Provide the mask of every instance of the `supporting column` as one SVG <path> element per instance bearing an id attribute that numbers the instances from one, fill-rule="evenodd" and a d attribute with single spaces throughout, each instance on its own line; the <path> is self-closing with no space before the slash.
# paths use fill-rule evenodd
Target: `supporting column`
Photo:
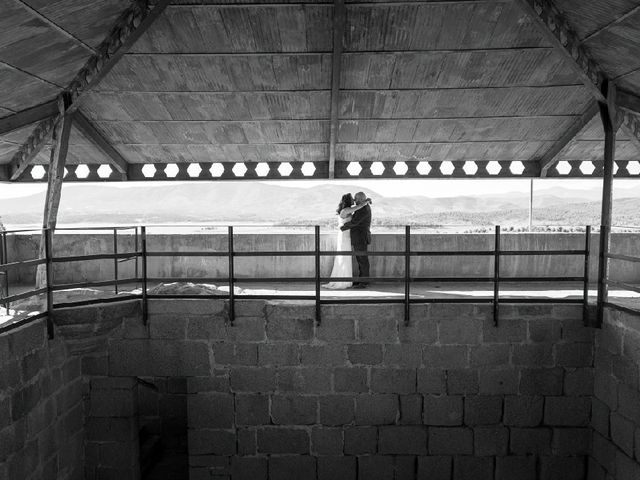
<path id="1" fill-rule="evenodd" d="M 67 94 L 63 94 L 59 99 L 59 105 L 60 117 L 59 122 L 54 126 L 50 162 L 48 171 L 47 188 L 43 220 L 43 229 L 40 242 L 39 253 L 39 258 L 44 258 L 46 254 L 45 229 L 51 229 L 53 234 L 57 221 L 57 216 L 59 205 L 68 149 L 68 145 L 72 119 L 72 114 L 66 110 L 70 105 L 70 98 Z M 45 284 L 46 271 L 43 264 L 38 267 L 36 278 L 36 288 L 42 288 Z"/>
<path id="2" fill-rule="evenodd" d="M 604 165 L 602 203 L 600 234 L 597 310 L 597 314 L 594 326 L 599 327 L 603 324 L 604 310 L 604 304 L 607 300 L 608 294 L 608 288 L 606 282 L 608 278 L 609 264 L 606 256 L 609 252 L 609 238 L 611 225 L 612 207 L 612 195 L 613 173 L 615 157 L 615 136 L 616 130 L 615 85 L 606 79 L 602 84 L 602 92 L 607 102 L 599 102 L 600 112 L 605 134 Z"/>
<path id="3" fill-rule="evenodd" d="M 346 17 L 346 13 L 344 0 L 334 0 L 333 31 L 332 79 L 331 90 L 330 121 L 329 163 L 328 175 L 330 180 L 335 178 L 335 151 L 338 134 L 338 122 L 339 92 L 341 73 L 341 58 L 343 46 L 343 40 Z"/>

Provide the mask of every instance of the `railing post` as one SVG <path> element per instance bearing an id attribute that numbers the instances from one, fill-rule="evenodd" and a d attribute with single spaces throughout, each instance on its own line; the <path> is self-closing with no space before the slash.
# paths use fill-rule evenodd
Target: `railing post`
<path id="1" fill-rule="evenodd" d="M 114 280 L 115 294 L 118 295 L 118 253 L 117 240 L 118 242 L 117 235 L 117 228 L 114 227 L 113 232 L 113 241 L 114 263 Z"/>
<path id="2" fill-rule="evenodd" d="M 137 253 L 139 247 L 139 243 L 138 226 L 136 226 L 134 232 L 134 249 Z M 137 254 L 135 257 L 135 278 L 137 279 L 139 276 L 139 258 Z"/>
<path id="3" fill-rule="evenodd" d="M 234 289 L 234 253 L 233 230 L 233 226 L 228 226 L 228 265 L 229 287 L 229 320 L 232 326 L 235 320 Z"/>
<path id="4" fill-rule="evenodd" d="M 321 322 L 320 279 L 321 275 L 320 266 L 320 226 L 316 225 L 314 234 L 315 240 L 315 311 L 316 325 L 319 326 Z"/>
<path id="5" fill-rule="evenodd" d="M 584 275 L 583 296 L 583 322 L 585 326 L 589 326 L 588 298 L 589 290 L 589 267 L 590 259 L 591 237 L 591 225 L 586 226 L 585 241 Z"/>
<path id="6" fill-rule="evenodd" d="M 147 245 L 146 230 L 146 226 L 141 226 L 141 248 L 142 270 L 142 299 L 143 321 L 144 325 L 147 325 L 148 319 L 147 284 Z"/>
<path id="7" fill-rule="evenodd" d="M 45 240 L 45 248 L 46 270 L 45 268 L 46 276 L 46 285 L 47 307 L 47 331 L 49 340 L 54 338 L 53 320 L 52 318 L 53 310 L 53 292 L 52 288 L 53 274 L 52 243 L 52 232 L 51 228 L 44 228 Z"/>
<path id="8" fill-rule="evenodd" d="M 1 251 L 2 257 L 2 263 L 4 264 L 9 263 L 8 256 L 7 238 L 7 234 L 4 230 L 2 233 L 2 247 Z M 10 275 L 8 271 L 6 271 L 4 276 L 5 278 L 5 282 L 4 286 L 5 292 L 5 297 L 9 297 L 9 291 L 10 281 L 9 279 Z M 9 301 L 4 303 L 6 314 L 9 315 L 10 303 Z"/>
<path id="9" fill-rule="evenodd" d="M 500 237 L 501 227 L 498 225 L 496 225 L 495 230 L 495 238 L 494 261 L 494 287 L 493 310 L 493 318 L 494 326 L 498 327 L 499 313 L 499 294 L 500 272 Z"/>
<path id="10" fill-rule="evenodd" d="M 405 249 L 404 253 L 405 261 L 405 266 L 404 285 L 405 289 L 404 310 L 404 322 L 407 327 L 410 322 L 410 226 L 406 224 L 405 229 Z"/>

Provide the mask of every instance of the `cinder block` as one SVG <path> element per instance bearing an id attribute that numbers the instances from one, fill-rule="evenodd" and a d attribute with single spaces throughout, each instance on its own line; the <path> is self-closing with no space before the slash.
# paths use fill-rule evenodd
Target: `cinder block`
<path id="1" fill-rule="evenodd" d="M 208 393 L 206 394 L 188 395 L 188 419 L 190 428 L 231 428 L 234 423 L 234 402 L 233 395 L 228 394 Z"/>
<path id="2" fill-rule="evenodd" d="M 553 367 L 554 365 L 553 353 L 551 344 L 540 343 L 536 344 L 519 344 L 513 345 L 512 362 L 516 366 L 539 367 Z"/>
<path id="3" fill-rule="evenodd" d="M 209 429 L 188 429 L 188 435 L 189 455 L 236 455 L 236 436 L 235 431 L 231 430 Z"/>
<path id="4" fill-rule="evenodd" d="M 556 343 L 561 339 L 562 333 L 562 329 L 561 322 L 548 319 L 532 319 L 528 321 L 528 338 L 530 342 L 537 343 Z"/>
<path id="5" fill-rule="evenodd" d="M 316 336 L 318 340 L 328 342 L 332 344 L 341 343 L 348 343 L 355 340 L 355 323 L 354 319 L 338 318 L 326 313 L 324 306 L 323 308 L 322 323 L 316 329 Z"/>
<path id="6" fill-rule="evenodd" d="M 447 370 L 447 392 L 449 395 L 464 394 L 477 394 L 479 387 L 478 373 L 477 370 L 469 369 L 464 369 L 460 370 Z"/>
<path id="7" fill-rule="evenodd" d="M 275 314 L 267 316 L 267 338 L 271 341 L 309 341 L 313 339 L 314 333 L 314 318 L 310 317 L 306 318 L 304 317 L 292 318 L 284 317 Z"/>
<path id="8" fill-rule="evenodd" d="M 357 425 L 385 425 L 395 423 L 398 415 L 398 399 L 396 395 L 383 394 L 373 395 L 367 395 L 366 394 L 356 396 L 356 411 L 355 420 Z"/>
<path id="9" fill-rule="evenodd" d="M 563 369 L 559 368 L 545 368 L 541 369 L 522 369 L 521 374 L 519 393 L 525 395 L 530 395 L 534 396 L 539 395 L 562 395 L 563 383 Z"/>
<path id="10" fill-rule="evenodd" d="M 394 343 L 398 342 L 398 330 L 396 318 L 391 316 L 382 317 L 360 318 L 356 321 L 357 331 L 357 339 L 365 343 Z"/>
<path id="11" fill-rule="evenodd" d="M 496 457 L 496 463 L 495 480 L 511 480 L 515 479 L 522 480 L 536 480 L 536 457 L 532 455 L 533 456 L 514 456 Z"/>
<path id="12" fill-rule="evenodd" d="M 273 423 L 277 425 L 309 425 L 317 423 L 318 411 L 318 401 L 316 397 L 295 395 L 297 396 L 291 396 L 273 395 L 271 403 L 271 418 Z"/>
<path id="13" fill-rule="evenodd" d="M 558 366 L 571 367 L 588 367 L 593 365 L 593 345 L 590 343 L 560 343 L 555 345 L 556 351 L 556 362 Z"/>
<path id="14" fill-rule="evenodd" d="M 213 347 L 214 360 L 216 367 L 228 365 L 234 365 L 254 366 L 258 364 L 258 348 L 256 344 L 250 344 L 214 343 L 212 349 Z"/>
<path id="15" fill-rule="evenodd" d="M 431 306 L 412 305 L 411 310 L 411 320 L 409 325 L 405 325 L 403 321 L 399 326 L 399 339 L 402 344 L 415 343 L 423 345 L 436 343 L 437 339 L 437 319 L 429 315 L 419 315 L 414 309 L 421 307 L 428 308 Z"/>
<path id="16" fill-rule="evenodd" d="M 217 316 L 189 316 L 187 323 L 187 338 L 191 340 L 226 340 L 226 325 L 227 319 L 219 315 Z"/>
<path id="17" fill-rule="evenodd" d="M 338 366 L 342 365 L 346 365 L 346 348 L 342 345 L 300 345 L 300 362 L 304 365 L 310 365 L 327 366 L 334 365 Z"/>
<path id="18" fill-rule="evenodd" d="M 587 426 L 589 423 L 591 408 L 591 400 L 587 397 L 546 397 L 545 401 L 544 416 L 544 421 L 546 425 L 569 426 Z"/>
<path id="19" fill-rule="evenodd" d="M 628 386 L 633 389 L 638 389 L 638 363 L 635 362 L 640 362 L 640 337 L 639 337 L 637 347 L 635 344 L 632 348 L 634 352 L 638 351 L 638 360 L 633 359 L 623 354 L 621 357 L 616 357 L 612 364 L 612 374 L 620 383 Z M 628 338 L 632 335 L 629 334 L 624 337 L 625 346 L 629 342 Z"/>
<path id="20" fill-rule="evenodd" d="M 582 480 L 586 477 L 585 464 L 585 457 L 550 457 L 542 456 L 540 459 L 540 478 L 551 480 Z"/>
<path id="21" fill-rule="evenodd" d="M 630 420 L 639 425 L 640 425 L 640 392 L 637 390 L 630 387 L 628 385 L 620 384 L 618 388 L 618 412 Z"/>
<path id="22" fill-rule="evenodd" d="M 34 383 L 28 384 L 17 390 L 11 395 L 11 415 L 13 422 L 23 417 L 36 406 L 41 399 L 42 393 L 39 381 Z M 57 397 L 58 398 L 64 395 L 66 390 L 61 392 Z"/>
<path id="23" fill-rule="evenodd" d="M 236 432 L 237 438 L 237 447 L 239 455 L 257 455 L 257 433 L 255 428 L 237 428 Z"/>
<path id="24" fill-rule="evenodd" d="M 89 417 L 85 419 L 85 429 L 87 441 L 100 441 L 105 442 L 107 441 L 122 442 L 132 441 L 137 438 L 138 432 L 138 423 L 136 418 L 97 418 Z"/>
<path id="25" fill-rule="evenodd" d="M 334 480 L 341 479 L 350 480 L 356 478 L 356 457 L 334 456 L 325 456 L 323 457 L 318 457 L 317 460 L 318 480 Z"/>
<path id="26" fill-rule="evenodd" d="M 588 457 L 588 464 L 587 471 L 588 473 L 587 480 L 606 480 L 606 473 L 605 469 L 594 460 L 593 457 Z"/>
<path id="27" fill-rule="evenodd" d="M 576 368 L 574 369 L 566 369 L 564 377 L 564 393 L 569 396 L 593 396 L 594 392 L 594 375 L 593 368 Z"/>
<path id="28" fill-rule="evenodd" d="M 379 445 L 378 450 L 380 454 L 391 455 L 427 455 L 427 432 L 426 427 L 420 426 L 383 426 L 379 428 Z"/>
<path id="29" fill-rule="evenodd" d="M 310 448 L 310 442 L 309 433 L 305 430 L 298 428 L 270 427 L 259 427 L 257 430 L 257 443 L 259 452 L 269 454 L 309 454 Z"/>
<path id="30" fill-rule="evenodd" d="M 259 367 L 255 368 L 249 367 L 235 367 L 230 369 L 230 385 L 232 390 L 237 392 L 265 393 L 274 391 L 276 387 L 276 369 L 268 367 Z"/>
<path id="31" fill-rule="evenodd" d="M 595 335 L 595 341 L 596 347 L 601 348 L 615 355 L 618 355 L 622 353 L 622 334 L 621 329 L 614 327 L 611 323 L 605 322 L 600 330 L 596 330 Z"/>
<path id="32" fill-rule="evenodd" d="M 640 478 L 640 464 L 636 462 L 618 450 L 616 453 L 616 475 L 618 480 L 634 480 Z"/>
<path id="33" fill-rule="evenodd" d="M 243 299 L 239 300 L 236 298 L 235 306 L 235 310 L 236 318 L 241 317 L 262 317 L 266 316 L 266 310 L 267 300 L 253 300 Z"/>
<path id="34" fill-rule="evenodd" d="M 452 457 L 448 456 L 427 456 L 418 458 L 418 467 L 417 480 L 451 480 L 452 476 Z"/>
<path id="35" fill-rule="evenodd" d="M 343 432 L 341 428 L 317 427 L 313 427 L 311 434 L 311 453 L 316 456 L 325 455 L 342 455 L 343 451 Z"/>
<path id="36" fill-rule="evenodd" d="M 400 404 L 400 414 L 399 423 L 406 425 L 423 425 L 423 399 L 422 395 L 414 394 L 412 395 L 403 395 L 399 396 Z"/>
<path id="37" fill-rule="evenodd" d="M 215 369 L 211 375 L 204 377 L 187 377 L 187 393 L 203 393 L 208 392 L 229 393 L 230 389 L 229 380 L 229 373 L 227 369 Z"/>
<path id="38" fill-rule="evenodd" d="M 483 343 L 504 343 L 508 344 L 524 342 L 527 337 L 527 321 L 521 318 L 509 318 L 505 307 L 509 307 L 503 305 L 501 308 L 499 325 L 496 327 L 493 323 L 493 318 L 486 318 L 483 323 Z"/>
<path id="39" fill-rule="evenodd" d="M 479 367 L 495 367 L 508 366 L 509 364 L 511 345 L 507 344 L 483 344 L 481 345 L 475 345 L 470 347 L 470 364 L 472 368 Z"/>
<path id="40" fill-rule="evenodd" d="M 551 429 L 545 428 L 514 428 L 510 429 L 510 448 L 511 452 L 517 455 L 527 455 L 531 454 L 548 455 L 551 453 Z"/>
<path id="41" fill-rule="evenodd" d="M 384 354 L 384 364 L 388 366 L 392 366 L 404 368 L 411 367 L 420 367 L 422 363 L 422 345 L 418 344 L 408 344 L 391 344 L 385 345 Z"/>
<path id="42" fill-rule="evenodd" d="M 594 429 L 602 435 L 608 437 L 610 432 L 609 427 L 609 420 L 610 410 L 607 405 L 602 402 L 596 398 L 592 398 L 592 403 L 591 426 Z"/>
<path id="43" fill-rule="evenodd" d="M 90 395 L 89 410 L 89 415 L 93 417 L 131 417 L 137 415 L 137 392 L 133 390 L 115 389 L 109 390 L 104 389 L 100 390 L 92 390 Z"/>
<path id="44" fill-rule="evenodd" d="M 417 390 L 419 393 L 430 394 L 446 394 L 446 375 L 445 370 L 438 368 L 419 368 L 417 371 Z"/>
<path id="45" fill-rule="evenodd" d="M 305 479 L 316 480 L 316 458 L 309 456 L 283 456 L 279 457 L 269 457 L 269 480 L 294 480 Z"/>
<path id="46" fill-rule="evenodd" d="M 594 393 L 595 397 L 602 401 L 613 411 L 617 410 L 618 406 L 618 386 L 619 382 L 611 375 L 596 367 L 594 374 Z"/>
<path id="47" fill-rule="evenodd" d="M 381 363 L 383 358 L 382 344 L 351 344 L 347 346 L 348 360 L 354 365 L 376 365 Z"/>
<path id="48" fill-rule="evenodd" d="M 423 348 L 423 364 L 428 368 L 456 369 L 469 368 L 468 350 L 469 346 L 459 345 L 433 346 L 428 345 Z"/>
<path id="49" fill-rule="evenodd" d="M 471 429 L 460 427 L 429 427 L 428 432 L 428 446 L 430 455 L 473 455 L 473 433 Z"/>
<path id="50" fill-rule="evenodd" d="M 38 349 L 25 355 L 21 360 L 22 381 L 26 383 L 30 380 L 42 370 L 47 367 L 46 362 L 46 355 L 44 349 Z"/>
<path id="51" fill-rule="evenodd" d="M 427 425 L 450 426 L 461 425 L 463 417 L 463 396 L 440 396 L 426 395 L 424 398 L 424 423 Z"/>
<path id="52" fill-rule="evenodd" d="M 603 466 L 607 472 L 615 472 L 616 464 L 616 453 L 617 449 L 613 443 L 608 439 L 602 436 L 596 432 L 592 432 L 591 454 L 599 464 Z"/>
<path id="53" fill-rule="evenodd" d="M 270 423 L 269 404 L 269 398 L 267 395 L 253 394 L 235 394 L 235 403 L 236 425 L 265 425 Z"/>
<path id="54" fill-rule="evenodd" d="M 347 367 L 345 368 L 336 368 L 334 371 L 334 390 L 337 392 L 353 392 L 358 393 L 367 392 L 369 389 L 368 385 L 367 372 L 366 368 L 360 367 Z"/>
<path id="55" fill-rule="evenodd" d="M 446 345 L 449 344 L 463 345 L 480 343 L 482 327 L 481 320 L 472 316 L 462 316 L 442 319 L 438 323 L 438 337 L 440 344 Z"/>
<path id="56" fill-rule="evenodd" d="M 257 457 L 240 457 L 236 456 L 231 458 L 231 472 L 233 480 L 267 480 L 268 476 L 268 465 L 267 458 Z"/>
<path id="57" fill-rule="evenodd" d="M 371 368 L 371 391 L 374 393 L 388 393 L 407 394 L 416 392 L 416 371 L 412 369 L 378 368 Z"/>
<path id="58" fill-rule="evenodd" d="M 8 349 L 14 359 L 23 357 L 28 353 L 43 347 L 45 342 L 46 331 L 44 319 L 36 322 L 26 324 L 11 331 L 11 333 L 8 337 Z M 77 309 L 65 309 L 65 316 Z M 56 316 L 53 321 L 57 321 L 60 317 L 56 311 Z M 87 320 L 83 316 L 80 323 L 83 323 Z M 87 308 L 82 311 L 87 313 Z"/>
<path id="59" fill-rule="evenodd" d="M 175 315 L 170 315 L 156 314 L 158 315 L 153 315 L 148 324 L 149 328 L 149 338 L 162 339 L 186 340 L 187 318 Z"/>
<path id="60" fill-rule="evenodd" d="M 479 425 L 491 425 L 500 423 L 502 416 L 502 396 L 475 395 L 465 397 L 464 402 L 464 424 L 472 426 Z"/>
<path id="61" fill-rule="evenodd" d="M 453 480 L 493 480 L 494 476 L 493 465 L 493 459 L 484 457 L 460 456 L 455 456 L 453 464 Z"/>
<path id="62" fill-rule="evenodd" d="M 542 422 L 543 414 L 544 398 L 540 396 L 510 396 L 505 396 L 504 403 L 504 424 L 508 426 L 527 427 L 533 427 L 538 426 Z"/>
<path id="63" fill-rule="evenodd" d="M 307 367 L 303 368 L 287 367 L 278 369 L 277 385 L 280 392 L 292 392 L 312 394 L 325 393 L 331 392 L 331 370 L 325 368 Z"/>
<path id="64" fill-rule="evenodd" d="M 81 371 L 82 375 L 108 375 L 108 355 L 98 355 L 92 356 L 86 355 L 81 358 Z"/>
<path id="65" fill-rule="evenodd" d="M 499 426 L 480 426 L 474 428 L 474 451 L 476 456 L 506 456 L 508 452 L 509 442 L 509 432 L 508 428 Z"/>
<path id="66" fill-rule="evenodd" d="M 482 394 L 492 395 L 499 394 L 514 394 L 518 393 L 518 385 L 520 378 L 520 374 L 519 370 L 511 368 L 506 369 L 492 369 L 486 370 L 484 369 L 479 371 L 479 393 Z"/>
<path id="67" fill-rule="evenodd" d="M 210 374 L 209 348 L 207 344 L 196 341 L 149 340 L 121 340 L 109 342 L 109 374 L 115 376 L 157 376 L 161 377 L 168 376 L 205 376 Z"/>
<path id="68" fill-rule="evenodd" d="M 263 342 L 266 338 L 266 322 L 264 316 L 260 315 L 261 316 L 236 316 L 232 325 L 231 323 L 226 323 L 226 335 L 227 341 L 234 342 Z"/>
<path id="69" fill-rule="evenodd" d="M 590 429 L 586 428 L 553 428 L 552 449 L 554 455 L 564 456 L 581 455 L 588 455 L 591 435 Z"/>
<path id="70" fill-rule="evenodd" d="M 634 444 L 635 424 L 620 414 L 613 412 L 610 417 L 611 437 L 614 443 L 632 459 L 634 455 Z"/>
<path id="71" fill-rule="evenodd" d="M 378 431 L 377 427 L 368 426 L 364 427 L 349 427 L 344 429 L 344 453 L 348 455 L 352 455 L 373 454 L 377 452 Z"/>
<path id="72" fill-rule="evenodd" d="M 372 455 L 370 456 L 362 456 L 358 457 L 358 480 L 374 480 L 393 479 L 395 470 L 394 460 L 393 456 Z"/>
<path id="73" fill-rule="evenodd" d="M 354 420 L 355 414 L 355 409 L 354 400 L 351 396 L 335 395 L 329 395 L 319 397 L 319 406 L 320 424 L 330 426 L 350 424 Z"/>
<path id="74" fill-rule="evenodd" d="M 299 351 L 299 346 L 296 344 L 291 343 L 291 344 L 284 343 L 282 344 L 258 344 L 258 364 L 261 366 L 294 366 L 300 364 Z"/>

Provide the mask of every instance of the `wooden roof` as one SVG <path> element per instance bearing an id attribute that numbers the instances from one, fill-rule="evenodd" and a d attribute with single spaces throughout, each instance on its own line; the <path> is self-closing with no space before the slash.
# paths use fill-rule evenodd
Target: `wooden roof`
<path id="1" fill-rule="evenodd" d="M 177 163 L 183 179 L 187 163 L 247 164 L 253 173 L 257 162 L 290 162 L 298 171 L 300 163 L 311 162 L 326 177 L 329 164 L 332 120 L 336 127 L 335 154 L 337 176 L 351 162 L 384 162 L 384 176 L 399 176 L 390 168 L 397 162 L 408 162 L 415 177 L 417 163 L 455 162 L 455 175 L 469 175 L 460 169 L 465 162 L 502 162 L 504 172 L 512 162 L 521 162 L 528 176 L 539 174 L 539 165 L 554 152 L 553 162 L 597 162 L 602 161 L 604 136 L 598 117 L 593 115 L 594 97 L 569 60 L 543 32 L 521 0 L 491 0 L 346 2 L 339 66 L 334 61 L 335 2 L 293 1 L 174 0 L 96 86 L 83 94 L 78 110 L 129 165 Z M 70 85 L 130 4 L 128 0 L 7 0 L 0 5 L 0 120 L 52 100 Z M 622 90 L 640 97 L 640 0 L 556 0 L 552 2 L 600 70 Z M 90 137 L 73 127 L 67 164 L 95 166 L 112 162 Z M 0 135 L 0 165 L 8 166 L 5 176 L 36 125 L 31 125 Z M 640 161 L 640 139 L 620 131 L 615 159 L 625 162 Z M 50 146 L 46 144 L 32 163 L 45 165 L 49 162 Z M 332 75 L 339 69 L 337 88 L 332 90 Z M 337 96 L 336 111 L 332 119 L 332 96 Z M 376 176 L 367 169 L 359 176 Z"/>

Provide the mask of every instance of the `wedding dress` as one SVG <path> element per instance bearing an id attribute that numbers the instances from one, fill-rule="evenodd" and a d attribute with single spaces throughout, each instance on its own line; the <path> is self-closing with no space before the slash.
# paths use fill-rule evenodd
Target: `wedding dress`
<path id="1" fill-rule="evenodd" d="M 352 257 L 339 255 L 334 257 L 334 262 L 330 278 L 340 277 L 352 277 Z M 350 230 L 343 231 L 338 228 L 336 247 L 336 252 L 351 252 L 351 239 Z M 352 282 L 342 281 L 333 282 L 323 285 L 324 288 L 336 290 L 339 289 L 346 289 L 352 287 Z M 338 226 L 339 228 L 352 219 L 350 214 L 347 218 L 338 217 Z"/>

